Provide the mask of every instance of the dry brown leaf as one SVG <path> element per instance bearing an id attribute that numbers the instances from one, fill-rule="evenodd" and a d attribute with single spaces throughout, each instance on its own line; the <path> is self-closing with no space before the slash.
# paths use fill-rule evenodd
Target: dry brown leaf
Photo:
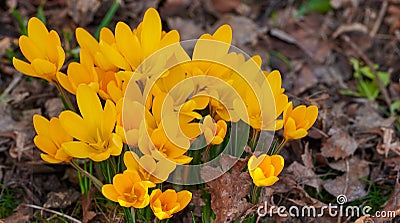
<path id="1" fill-rule="evenodd" d="M 48 99 L 45 103 L 45 110 L 48 117 L 55 117 L 59 115 L 64 109 L 64 106 L 61 99 L 59 98 L 50 98 L 52 99 Z"/>
<path id="2" fill-rule="evenodd" d="M 373 130 L 380 130 L 382 127 L 391 128 L 393 123 L 394 122 L 396 118 L 394 117 L 384 118 L 377 112 L 377 108 L 376 107 L 375 109 L 373 104 L 366 103 L 357 108 L 356 112 L 355 117 L 356 122 L 352 126 L 355 132 L 367 132 Z"/>
<path id="3" fill-rule="evenodd" d="M 232 11 L 236 9 L 241 3 L 241 1 L 239 0 L 211 0 L 212 5 L 214 10 L 220 13 L 227 13 Z"/>
<path id="4" fill-rule="evenodd" d="M 90 221 L 97 215 L 96 212 L 90 210 L 91 207 L 94 189 L 93 187 L 88 193 L 88 196 L 81 196 L 82 199 L 81 200 L 83 216 L 82 221 L 83 223 L 87 223 Z"/>
<path id="5" fill-rule="evenodd" d="M 175 29 L 178 30 L 181 35 L 181 40 L 189 40 L 198 38 L 204 33 L 203 29 L 201 29 L 199 25 L 194 23 L 193 20 L 183 19 L 180 17 L 168 17 L 167 20 L 168 24 L 171 29 Z"/>
<path id="6" fill-rule="evenodd" d="M 389 151 L 392 151 L 400 155 L 400 140 L 398 140 L 393 142 L 392 143 L 393 139 L 394 130 L 390 128 L 381 128 L 381 129 L 383 132 L 383 143 L 379 143 L 376 148 L 378 153 L 381 155 L 385 155 L 385 157 L 387 157 L 389 153 Z"/>
<path id="7" fill-rule="evenodd" d="M 324 142 L 322 147 L 321 150 L 321 154 L 326 157 L 332 157 L 336 160 L 347 157 L 354 154 L 358 146 L 358 142 L 343 130 L 337 127 L 333 127 L 329 130 L 328 135 L 329 133 L 330 137 L 327 141 Z"/>
<path id="8" fill-rule="evenodd" d="M 67 189 L 69 190 L 58 192 L 50 192 L 47 196 L 47 200 L 45 204 L 44 205 L 45 208 L 65 208 L 76 202 L 80 197 L 81 195 L 80 193 L 73 189 Z"/>
<path id="9" fill-rule="evenodd" d="M 387 12 L 388 14 L 385 19 L 385 23 L 389 25 L 390 27 L 389 32 L 391 33 L 395 33 L 395 31 L 400 29 L 400 4 L 395 4 L 393 3 L 388 7 Z"/>
<path id="10" fill-rule="evenodd" d="M 317 176 L 316 175 L 312 168 L 309 168 L 304 166 L 296 161 L 295 160 L 287 169 L 287 171 L 291 173 L 296 177 L 296 181 L 300 184 L 304 184 L 313 187 L 319 191 L 322 183 L 322 180 Z"/>
<path id="11" fill-rule="evenodd" d="M 312 71 L 309 66 L 306 65 L 302 67 L 301 71 L 300 69 L 300 74 L 294 81 L 294 86 L 293 93 L 296 95 L 298 95 L 302 93 L 311 87 L 315 86 L 318 82 L 318 79 L 317 79 Z"/>
<path id="12" fill-rule="evenodd" d="M 12 39 L 8 37 L 4 37 L 4 38 L 0 40 L 0 57 L 3 57 L 5 55 L 6 51 L 6 49 L 10 47 Z"/>
<path id="13" fill-rule="evenodd" d="M 326 59 L 331 53 L 333 47 L 332 43 L 322 38 L 321 35 L 316 33 L 315 30 L 320 30 L 319 33 L 325 31 L 321 30 L 323 27 L 322 21 L 324 20 L 318 15 L 313 15 L 305 17 L 302 21 L 291 22 L 293 23 L 286 26 L 285 32 L 289 33 L 296 41 L 296 45 L 308 56 L 318 63 L 323 63 Z"/>
<path id="14" fill-rule="evenodd" d="M 29 222 L 30 217 L 33 215 L 33 211 L 29 208 L 25 206 L 25 201 L 24 201 L 15 209 L 13 214 L 10 216 L 4 219 L 4 223 L 16 223 L 16 222 L 20 223 L 25 222 Z"/>
<path id="15" fill-rule="evenodd" d="M 252 183 L 250 176 L 248 172 L 241 172 L 247 163 L 247 161 L 241 159 L 234 165 L 231 172 L 225 172 L 223 175 L 216 179 L 207 183 L 209 190 L 211 194 L 211 207 L 215 214 L 216 214 L 216 218 L 214 222 L 218 223 L 223 222 L 229 222 L 239 217 L 244 213 L 251 207 L 253 206 L 251 203 L 247 202 L 246 197 L 249 193 Z M 215 168 L 210 167 L 208 168 L 203 168 L 201 171 L 201 175 L 204 180 L 204 174 L 209 174 L 208 172 L 212 171 L 216 171 L 218 173 L 222 171 L 219 167 Z"/>
<path id="16" fill-rule="evenodd" d="M 97 0 L 67 0 L 68 10 L 68 15 L 72 18 L 75 23 L 81 26 L 85 26 L 92 22 L 95 14 L 101 5 L 101 1 Z"/>
<path id="17" fill-rule="evenodd" d="M 398 171 L 398 175 L 394 186 L 394 189 L 390 198 L 390 199 L 385 202 L 381 211 L 386 211 L 384 212 L 389 213 L 389 211 L 394 211 L 396 212 L 395 216 L 400 216 L 400 170 L 396 170 Z M 385 218 L 381 217 L 383 218 L 373 218 L 373 219 L 375 223 L 379 223 L 390 222 L 392 219 L 388 217 L 389 218 Z"/>
<path id="18" fill-rule="evenodd" d="M 232 27 L 233 33 L 233 35 L 232 44 L 242 49 L 247 45 L 249 44 L 253 46 L 257 44 L 258 38 L 258 33 L 262 32 L 257 24 L 254 23 L 253 20 L 243 16 L 239 16 L 229 15 L 228 14 L 224 16 L 214 25 L 214 30 L 218 27 L 223 24 L 228 24 Z"/>
<path id="19" fill-rule="evenodd" d="M 335 169 L 340 170 L 346 172 L 341 176 L 339 176 L 334 179 L 329 179 L 324 182 L 323 186 L 325 190 L 336 197 L 340 195 L 346 195 L 348 202 L 356 200 L 366 196 L 367 194 L 366 189 L 365 191 L 366 183 L 359 178 L 367 178 L 369 174 L 369 163 L 356 157 L 352 157 L 351 159 L 341 160 L 334 164 L 330 164 L 331 167 Z"/>
<path id="20" fill-rule="evenodd" d="M 274 191 L 275 193 L 279 194 L 286 193 L 290 191 L 297 186 L 296 180 L 294 176 L 292 175 L 285 174 L 281 174 L 280 176 L 279 174 L 279 181 L 272 186 L 271 187 Z"/>

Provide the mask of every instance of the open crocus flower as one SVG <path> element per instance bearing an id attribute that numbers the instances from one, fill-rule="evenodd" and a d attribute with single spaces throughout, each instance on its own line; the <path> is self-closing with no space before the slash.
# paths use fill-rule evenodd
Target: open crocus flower
<path id="1" fill-rule="evenodd" d="M 175 136 L 171 139 L 169 139 L 163 129 L 162 125 L 161 125 L 151 133 L 151 142 L 155 148 L 150 150 L 150 155 L 154 157 L 155 159 L 160 160 L 167 159 L 178 164 L 185 164 L 190 163 L 193 158 L 188 156 L 184 155 L 190 147 L 190 143 L 188 139 Z M 186 145 L 183 147 L 177 145 L 179 145 Z M 177 141 L 173 143 L 171 140 Z M 141 150 L 143 149 L 139 147 Z M 147 154 L 149 153 L 144 153 Z"/>
<path id="2" fill-rule="evenodd" d="M 82 117 L 71 111 L 63 111 L 60 115 L 60 120 L 61 124 L 68 134 L 80 141 L 67 142 L 62 144 L 62 147 L 67 154 L 76 158 L 89 158 L 94 161 L 99 162 L 107 159 L 110 155 L 117 156 L 121 153 L 123 144 L 121 137 L 113 132 L 116 122 L 116 111 L 115 106 L 112 101 L 107 100 L 103 109 L 100 101 L 95 91 L 87 85 L 80 85 L 77 89 L 77 103 L 82 116 Z"/>
<path id="3" fill-rule="evenodd" d="M 146 207 L 149 203 L 150 199 L 148 193 L 148 188 L 146 183 L 141 181 L 140 177 L 137 173 L 128 171 L 124 171 L 122 174 L 118 174 L 114 176 L 113 180 L 113 184 L 107 184 L 102 187 L 102 192 L 104 196 L 108 199 L 119 203 L 121 206 L 126 207 L 142 208 Z"/>
<path id="4" fill-rule="evenodd" d="M 270 186 L 279 180 L 278 176 L 282 170 L 284 166 L 284 160 L 282 156 L 278 155 L 274 155 L 270 156 L 265 153 L 257 158 L 253 155 L 248 162 L 248 168 L 250 175 L 252 178 L 254 183 L 257 187 L 266 186 Z"/>
<path id="5" fill-rule="evenodd" d="M 221 144 L 223 141 L 227 131 L 227 125 L 225 121 L 224 120 L 220 120 L 216 123 L 215 124 L 211 116 L 207 115 L 204 119 L 201 128 L 207 143 L 207 144 L 214 145 Z"/>
<path id="6" fill-rule="evenodd" d="M 175 190 L 169 189 L 163 192 L 159 189 L 155 189 L 157 190 L 153 190 L 150 196 L 150 206 L 152 210 L 156 217 L 160 220 L 171 218 L 174 214 L 184 209 L 189 203 L 192 197 L 192 193 L 188 191 L 184 190 L 177 193 Z"/>
<path id="7" fill-rule="evenodd" d="M 291 101 L 285 107 L 283 115 L 284 129 L 284 133 L 283 133 L 285 140 L 299 139 L 305 137 L 308 133 L 307 131 L 309 130 L 316 120 L 318 115 L 318 108 L 313 105 L 307 107 L 303 105 L 298 106 L 294 109 Z"/>
<path id="8" fill-rule="evenodd" d="M 68 155 L 61 149 L 61 145 L 65 142 L 69 142 L 73 140 L 73 138 L 65 132 L 60 123 L 59 119 L 53 118 L 49 121 L 44 117 L 40 115 L 33 115 L 33 122 L 37 135 L 34 139 L 34 142 L 37 147 L 46 154 L 41 154 L 41 158 L 45 161 L 50 163 L 54 163 L 69 162 L 72 157 Z"/>
<path id="9" fill-rule="evenodd" d="M 124 162 L 127 169 L 126 171 L 132 171 L 138 173 L 142 181 L 149 181 L 153 183 L 148 187 L 153 187 L 157 184 L 164 182 L 168 177 L 170 173 L 174 170 L 176 165 L 172 163 L 165 159 L 163 159 L 157 162 L 149 155 L 143 155 L 140 159 L 136 153 L 127 151 L 124 155 Z"/>
<path id="10" fill-rule="evenodd" d="M 65 58 L 65 54 L 61 44 L 60 39 L 56 31 L 52 30 L 50 32 L 38 18 L 34 17 L 29 20 L 27 28 L 28 28 L 28 36 L 21 36 L 19 39 L 20 48 L 23 54 L 29 63 L 25 62 L 14 57 L 13 60 L 13 64 L 16 69 L 22 73 L 30 76 L 42 78 L 50 82 L 56 81 L 56 73 L 62 68 Z"/>
<path id="11" fill-rule="evenodd" d="M 100 48 L 103 54 L 107 56 L 107 59 L 120 69 L 127 71 L 134 71 L 146 58 L 159 49 L 171 44 L 179 42 L 179 34 L 175 29 L 167 33 L 162 31 L 162 26 L 160 17 L 157 11 L 153 8 L 150 8 L 145 12 L 143 20 L 135 30 L 132 30 L 127 24 L 120 22 L 116 25 L 115 32 L 115 45 L 110 44 L 105 41 L 100 41 Z"/>

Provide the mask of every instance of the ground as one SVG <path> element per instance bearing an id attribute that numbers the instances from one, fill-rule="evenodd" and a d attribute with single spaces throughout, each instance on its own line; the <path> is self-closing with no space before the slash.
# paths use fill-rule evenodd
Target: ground
<path id="1" fill-rule="evenodd" d="M 400 82 L 400 2 L 395 0 L 310 0 L 288 1 L 270 0 L 266 1 L 248 0 L 156 0 L 142 1 L 124 0 L 120 5 L 109 26 L 114 27 L 117 21 L 124 21 L 132 27 L 137 25 L 148 7 L 154 7 L 159 10 L 165 30 L 178 29 L 183 40 L 193 39 L 205 32 L 213 32 L 218 26 L 227 23 L 232 26 L 235 45 L 250 55 L 260 55 L 263 59 L 263 68 L 270 70 L 278 69 L 282 73 L 284 87 L 290 98 L 297 104 L 313 104 L 319 106 L 319 117 L 306 138 L 289 143 L 282 151 L 285 161 L 285 169 L 275 186 L 263 188 L 257 205 L 242 201 L 246 194 L 239 193 L 242 184 L 240 174 L 233 171 L 223 178 L 206 186 L 212 198 L 220 196 L 220 201 L 211 199 L 213 210 L 222 210 L 214 214 L 222 222 L 235 218 L 264 222 L 382 222 L 387 221 L 398 222 L 400 214 Z M 26 77 L 14 70 L 11 61 L 12 56 L 22 57 L 18 45 L 20 30 L 17 17 L 21 16 L 23 22 L 36 15 L 45 16 L 46 26 L 59 32 L 67 52 L 67 62 L 74 61 L 72 55 L 77 46 L 73 34 L 76 27 L 85 27 L 93 34 L 113 3 L 109 0 L 56 0 L 42 1 L 9 0 L 0 2 L 0 140 L 0 222 L 70 222 L 69 217 L 87 222 L 124 222 L 121 210 L 105 200 L 94 188 L 88 196 L 81 195 L 77 175 L 74 169 L 67 165 L 50 165 L 42 161 L 32 141 L 34 135 L 32 114 L 40 114 L 50 117 L 58 115 L 63 108 L 55 86 L 39 79 Z M 330 203 L 338 203 L 337 197 L 345 195 L 346 205 L 369 206 L 375 211 L 396 211 L 398 218 L 380 218 L 334 217 L 324 216 L 319 218 L 299 217 L 282 218 L 277 215 L 256 219 L 257 208 L 266 201 L 288 207 L 292 205 L 321 207 Z M 192 214 L 199 223 L 208 196 L 198 190 L 188 208 L 171 221 L 191 222 Z M 226 206 L 221 190 L 229 186 L 228 192 L 235 194 L 228 203 L 236 205 Z"/>

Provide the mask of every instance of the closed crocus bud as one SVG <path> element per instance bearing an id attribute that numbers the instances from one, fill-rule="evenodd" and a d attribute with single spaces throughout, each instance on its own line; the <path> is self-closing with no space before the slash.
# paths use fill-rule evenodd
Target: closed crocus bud
<path id="1" fill-rule="evenodd" d="M 192 197 L 192 193 L 188 191 L 184 190 L 177 193 L 175 190 L 169 189 L 163 192 L 159 189 L 155 189 L 157 190 L 153 190 L 150 196 L 150 206 L 154 213 L 157 218 L 161 220 L 165 219 L 170 218 L 176 213 L 184 209 L 189 203 Z"/>
<path id="2" fill-rule="evenodd" d="M 50 82 L 56 81 L 56 75 L 63 65 L 65 59 L 65 55 L 59 36 L 56 31 L 52 30 L 49 32 L 45 25 L 37 18 L 34 17 L 29 20 L 27 28 L 28 30 L 28 35 L 19 37 L 19 45 L 23 55 L 24 55 L 28 62 L 25 62 L 16 58 L 13 58 L 13 64 L 16 69 L 22 73 L 29 76 L 42 78 Z"/>
<path id="3" fill-rule="evenodd" d="M 248 162 L 248 169 L 251 177 L 252 177 L 254 184 L 258 187 L 267 186 L 271 186 L 279 180 L 278 176 L 282 170 L 284 166 L 284 160 L 282 156 L 278 155 L 274 155 L 270 156 L 266 154 L 257 157 L 253 155 Z"/>
<path id="4" fill-rule="evenodd" d="M 292 102 L 289 102 L 286 106 L 284 110 L 283 116 L 284 126 L 284 133 L 283 133 L 285 140 L 289 140 L 298 139 L 305 137 L 308 133 L 308 131 L 312 126 L 316 120 L 318 115 L 318 108 L 313 105 L 307 107 L 303 105 L 298 106 L 293 109 Z"/>
<path id="5" fill-rule="evenodd" d="M 65 142 L 69 142 L 73 140 L 72 136 L 68 135 L 62 127 L 58 118 L 52 118 L 49 122 L 45 117 L 35 114 L 33 118 L 34 127 L 37 134 L 34 139 L 35 145 L 42 151 L 41 158 L 45 161 L 51 163 L 55 163 L 68 162 L 73 158 L 68 155 L 61 149 L 61 145 Z"/>

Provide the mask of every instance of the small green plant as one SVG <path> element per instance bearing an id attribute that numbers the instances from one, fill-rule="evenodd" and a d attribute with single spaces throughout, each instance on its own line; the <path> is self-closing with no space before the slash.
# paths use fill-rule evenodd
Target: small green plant
<path id="1" fill-rule="evenodd" d="M 350 61 L 353 67 L 354 71 L 353 75 L 357 82 L 357 91 L 347 90 L 341 90 L 340 93 L 344 95 L 349 95 L 357 97 L 363 97 L 368 99 L 371 101 L 375 101 L 377 97 L 378 97 L 380 93 L 380 89 L 374 74 L 369 66 L 364 65 L 358 60 L 354 58 L 350 58 Z M 382 71 L 378 71 L 379 67 L 376 63 L 373 68 L 377 71 L 377 75 L 380 80 L 385 87 L 389 85 L 390 79 L 390 74 L 386 72 Z"/>
<path id="2" fill-rule="evenodd" d="M 3 188 L 5 189 L 1 191 L 0 202 L 0 219 L 6 218 L 11 215 L 14 211 L 15 208 L 20 204 L 22 200 L 17 198 L 17 196 L 16 195 L 20 192 L 17 190 L 11 189 L 7 187 L 5 187 Z M 4 185 L 0 184 L 0 188 L 2 188 L 3 186 Z"/>

